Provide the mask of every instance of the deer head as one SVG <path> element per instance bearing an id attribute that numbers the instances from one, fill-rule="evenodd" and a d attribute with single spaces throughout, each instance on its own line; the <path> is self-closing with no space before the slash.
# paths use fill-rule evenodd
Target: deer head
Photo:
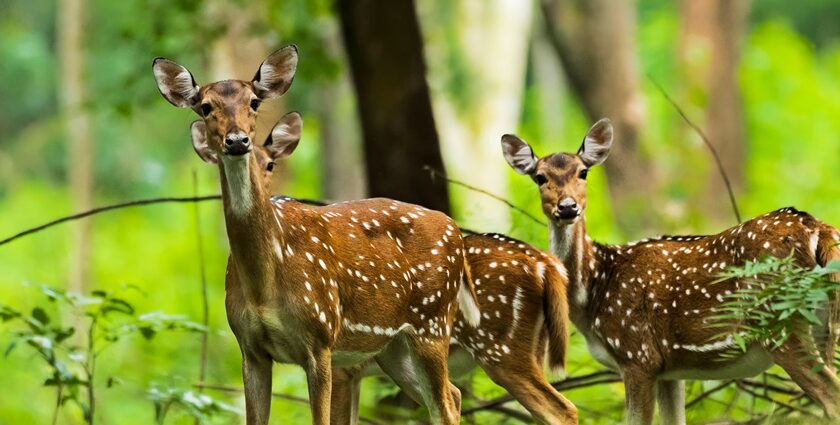
<path id="1" fill-rule="evenodd" d="M 287 91 L 293 81 L 298 61 L 298 55 L 296 46 L 287 46 L 273 53 L 262 63 L 251 81 L 233 80 L 224 80 L 203 86 L 199 86 L 188 69 L 166 58 L 156 58 L 153 63 L 153 70 L 160 92 L 169 102 L 178 107 L 193 109 L 202 119 L 206 135 L 202 150 L 196 149 L 200 157 L 207 162 L 215 163 L 221 155 L 233 157 L 245 155 L 251 152 L 256 128 L 257 111 L 262 101 L 279 97 Z"/>
<path id="2" fill-rule="evenodd" d="M 264 142 L 262 148 L 255 150 L 256 163 L 258 168 L 263 171 L 262 182 L 268 183 L 277 160 L 283 159 L 291 155 L 297 146 L 301 137 L 302 127 L 302 120 L 299 112 L 290 112 L 283 116 L 274 127 Z M 209 163 L 216 163 L 218 159 L 215 152 L 209 145 L 207 133 L 207 124 L 202 120 L 196 120 L 191 125 L 191 138 L 194 149 L 201 159 Z"/>
<path id="3" fill-rule="evenodd" d="M 566 153 L 557 153 L 542 157 L 536 156 L 530 145 L 515 135 L 506 134 L 502 138 L 502 149 L 505 158 L 512 168 L 520 174 L 528 175 L 539 187 L 543 211 L 545 215 L 557 225 L 567 225 L 576 222 L 586 209 L 586 180 L 589 168 L 602 163 L 607 159 L 613 139 L 613 130 L 609 119 L 601 119 L 590 128 L 576 154 Z"/>

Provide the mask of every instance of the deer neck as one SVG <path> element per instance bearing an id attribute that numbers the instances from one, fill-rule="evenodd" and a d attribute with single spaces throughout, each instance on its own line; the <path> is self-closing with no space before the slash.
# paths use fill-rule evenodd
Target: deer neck
<path id="1" fill-rule="evenodd" d="M 237 157 L 222 156 L 220 163 L 220 170 L 225 219 L 232 259 L 240 273 L 245 273 L 256 280 L 261 276 L 271 273 L 274 261 L 266 261 L 267 256 L 273 256 L 272 246 L 277 244 L 282 237 L 281 227 L 277 223 L 268 197 L 259 181 L 259 172 L 256 159 L 253 153 Z"/>
<path id="2" fill-rule="evenodd" d="M 586 235 L 585 219 L 582 217 L 574 223 L 566 225 L 559 225 L 555 223 L 549 223 L 549 238 L 551 250 L 563 263 L 567 271 L 569 280 L 568 295 L 573 316 L 576 316 L 575 311 L 584 311 L 589 302 L 590 287 L 595 266 L 594 244 Z"/>

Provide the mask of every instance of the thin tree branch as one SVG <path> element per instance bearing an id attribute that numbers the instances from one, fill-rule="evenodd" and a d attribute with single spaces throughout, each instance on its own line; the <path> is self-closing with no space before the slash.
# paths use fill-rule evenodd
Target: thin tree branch
<path id="1" fill-rule="evenodd" d="M 529 424 L 534 423 L 533 419 L 530 414 L 519 411 L 514 409 L 501 406 L 497 406 L 490 409 L 491 410 L 509 417 L 520 421 Z"/>
<path id="2" fill-rule="evenodd" d="M 740 213 L 737 205 L 735 196 L 729 179 L 724 169 L 718 153 L 705 134 L 696 124 L 689 119 L 683 109 L 671 98 L 660 84 L 648 73 L 647 77 L 668 102 L 672 105 L 681 117 L 701 138 L 711 153 L 726 187 L 734 214 L 738 223 L 742 222 Z"/>
<path id="3" fill-rule="evenodd" d="M 423 168 L 430 173 L 430 175 L 433 179 L 437 177 L 441 178 L 449 183 L 467 188 L 468 189 L 485 195 L 501 202 L 505 204 L 512 209 L 526 216 L 535 222 L 543 226 L 547 226 L 547 223 L 541 220 L 522 208 L 499 196 L 488 191 L 454 179 L 449 178 L 445 173 L 426 165 Z"/>
<path id="4" fill-rule="evenodd" d="M 716 393 L 724 389 L 735 382 L 731 380 L 727 381 L 715 386 L 710 389 L 705 391 L 692 400 L 686 404 L 685 408 L 688 409 L 699 403 L 704 400 Z"/>
<path id="5" fill-rule="evenodd" d="M 793 389 L 779 386 L 767 383 L 760 382 L 748 379 L 741 380 L 742 385 L 745 385 L 757 389 L 761 389 L 791 396 L 797 396 L 802 394 L 804 392 Z"/>
<path id="6" fill-rule="evenodd" d="M 199 204 L 193 202 L 193 209 L 196 235 L 197 253 L 199 266 L 201 298 L 202 306 L 202 323 L 205 329 L 209 329 L 209 306 L 204 254 L 203 249 L 203 237 L 200 218 Z M 204 383 L 206 378 L 206 374 L 208 357 L 208 344 L 209 332 L 202 332 L 201 337 L 199 373 L 199 382 Z M 198 197 L 198 180 L 196 171 L 193 168 L 192 172 L 193 192 L 194 196 Z M 200 425 L 200 421 L 196 417 L 194 425 Z M 203 392 L 203 388 L 199 388 L 199 392 Z"/>
<path id="7" fill-rule="evenodd" d="M 142 199 L 99 207 L 71 215 L 62 217 L 32 228 L 27 229 L 2 240 L 0 240 L 0 246 L 4 245 L 24 236 L 41 231 L 59 224 L 83 218 L 105 212 L 125 208 L 140 206 L 163 203 L 185 203 L 220 200 L 222 195 L 208 195 L 204 196 L 182 197 L 165 197 Z M 296 201 L 307 204 L 319 206 L 323 206 L 328 205 L 328 202 L 318 200 L 295 198 Z"/>
<path id="8" fill-rule="evenodd" d="M 592 386 L 617 382 L 621 381 L 620 377 L 614 372 L 610 371 L 601 371 L 576 377 L 572 377 L 550 384 L 560 391 L 565 391 Z M 493 409 L 504 404 L 516 400 L 510 395 L 506 395 L 490 400 L 484 401 L 473 407 L 462 411 L 462 417 L 471 415 L 480 411 Z"/>
<path id="9" fill-rule="evenodd" d="M 176 203 L 193 202 L 198 202 L 210 200 L 217 200 L 221 199 L 221 195 L 210 195 L 198 197 L 167 197 L 144 199 L 131 201 L 94 208 L 83 212 L 59 218 L 35 227 L 25 230 L 5 239 L 0 240 L 0 246 L 1 246 L 21 237 L 34 233 L 65 222 L 71 221 L 108 211 L 125 208 L 152 204 L 176 202 Z"/>
<path id="10" fill-rule="evenodd" d="M 735 382 L 738 388 L 756 398 L 762 399 L 778 405 L 790 410 L 796 411 L 802 414 L 809 416 L 815 417 L 814 413 L 810 412 L 809 411 L 787 403 L 775 399 L 771 397 L 767 397 L 760 393 L 753 390 L 749 387 L 744 385 L 740 382 Z"/>

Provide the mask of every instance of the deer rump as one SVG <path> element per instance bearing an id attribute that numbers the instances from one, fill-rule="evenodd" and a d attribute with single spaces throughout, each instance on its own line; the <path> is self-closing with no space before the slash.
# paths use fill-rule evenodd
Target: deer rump
<path id="1" fill-rule="evenodd" d="M 793 254 L 797 265 L 807 268 L 825 265 L 833 259 L 840 259 L 836 238 L 837 230 L 821 222 L 809 214 L 792 208 L 783 208 L 755 218 L 717 234 L 702 236 L 667 236 L 616 247 L 601 247 L 596 253 L 597 261 L 610 264 L 596 280 L 596 292 L 603 295 L 592 301 L 594 332 L 605 340 L 614 359 L 622 364 L 639 363 L 653 370 L 665 371 L 658 376 L 664 379 L 723 379 L 749 377 L 766 370 L 773 362 L 770 347 L 755 345 L 740 356 L 728 356 L 736 346 L 733 338 L 720 335 L 737 331 L 735 324 L 730 328 L 710 327 L 717 308 L 731 295 L 744 288 L 748 282 L 730 280 L 714 283 L 725 267 L 741 265 L 748 260 L 758 261 L 764 255 L 783 257 Z M 838 324 L 838 298 L 836 293 L 822 311 L 823 327 L 814 329 L 821 356 L 829 360 L 836 344 Z M 720 360 L 710 362 L 710 356 Z"/>

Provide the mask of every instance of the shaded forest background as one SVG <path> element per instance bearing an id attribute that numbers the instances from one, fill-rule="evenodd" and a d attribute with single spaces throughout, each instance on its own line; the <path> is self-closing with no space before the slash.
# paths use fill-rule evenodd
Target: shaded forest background
<path id="1" fill-rule="evenodd" d="M 249 79 L 267 53 L 287 43 L 299 45 L 301 61 L 295 81 L 286 97 L 262 105 L 260 139 L 285 111 L 301 111 L 305 131 L 299 150 L 276 171 L 275 192 L 300 197 L 339 200 L 385 195 L 448 210 L 465 228 L 506 233 L 547 249 L 545 227 L 487 196 L 431 178 L 425 164 L 505 198 L 541 217 L 534 184 L 508 170 L 498 145 L 502 133 L 517 132 L 541 153 L 575 150 L 591 121 L 608 116 L 616 124 L 616 145 L 605 167 L 591 172 L 587 220 L 592 236 L 604 242 L 622 242 L 651 234 L 711 232 L 734 223 L 723 184 L 707 149 L 657 90 L 654 81 L 662 86 L 706 132 L 719 152 L 745 218 L 792 204 L 838 226 L 840 217 L 840 5 L 835 1 L 654 0 L 424 1 L 230 0 L 62 0 L 55 2 L 3 0 L 0 13 L 0 238 L 77 210 L 138 198 L 219 193 L 217 170 L 198 161 L 190 147 L 188 125 L 195 118 L 190 111 L 174 109 L 159 96 L 149 65 L 155 56 L 169 57 L 191 68 L 199 84 L 225 78 Z M 43 301 L 40 284 L 80 292 L 133 285 L 142 289 L 129 295 L 137 311 L 163 311 L 202 321 L 201 275 L 207 276 L 209 308 L 207 383 L 240 386 L 239 351 L 225 320 L 223 279 L 227 249 L 220 204 L 200 203 L 198 221 L 191 205 L 170 204 L 118 211 L 62 226 L 0 247 L 0 302 L 26 311 Z M 142 338 L 121 340 L 98 365 L 102 386 L 96 416 L 99 423 L 143 424 L 155 421 L 148 390 L 152 385 L 189 388 L 198 380 L 201 336 L 172 332 L 147 341 Z M 47 372 L 29 351 L 16 349 L 0 360 L 0 423 L 50 423 L 54 390 L 42 386 Z M 774 407 L 733 387 L 700 401 L 687 412 L 690 424 L 725 418 L 744 420 Z M 580 408 L 581 423 L 614 423 L 622 420 L 623 386 L 611 383 L 564 393 Z M 372 378 L 363 385 L 362 415 L 381 417 L 379 400 L 394 395 L 394 385 Z M 275 367 L 275 392 L 306 397 L 304 372 L 290 367 Z M 470 393 L 465 406 L 503 394 L 479 371 L 459 383 Z M 566 372 L 573 376 L 600 370 L 575 335 Z M 273 421 L 309 422 L 307 405 L 277 398 L 273 407 Z M 469 418 L 475 423 L 516 423 L 521 420 L 504 412 L 483 411 Z M 243 406 L 241 394 L 206 391 L 233 406 Z M 58 423 L 81 423 L 81 413 L 66 407 Z M 690 383 L 688 401 L 716 384 Z M 213 423 L 242 423 L 237 413 L 220 413 Z M 175 412 L 166 423 L 192 423 L 187 412 Z M 53 304 L 50 313 L 79 321 Z"/>

